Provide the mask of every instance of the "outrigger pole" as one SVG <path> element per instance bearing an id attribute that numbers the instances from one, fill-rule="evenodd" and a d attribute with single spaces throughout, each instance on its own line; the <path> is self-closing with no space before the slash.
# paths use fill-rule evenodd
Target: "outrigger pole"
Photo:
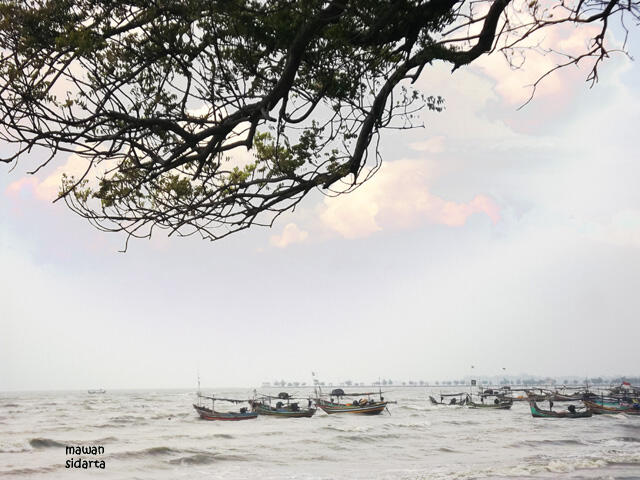
<path id="1" fill-rule="evenodd" d="M 380 377 L 379 378 L 379 383 L 378 381 L 379 387 L 379 393 L 380 401 L 384 401 L 382 399 L 381 382 Z M 385 409 L 390 416 L 392 416 L 391 415 L 390 411 L 389 411 L 387 406 L 385 404 Z"/>

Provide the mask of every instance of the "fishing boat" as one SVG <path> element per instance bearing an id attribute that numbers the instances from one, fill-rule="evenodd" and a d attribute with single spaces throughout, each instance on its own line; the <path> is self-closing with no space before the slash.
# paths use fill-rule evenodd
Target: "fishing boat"
<path id="1" fill-rule="evenodd" d="M 280 392 L 277 396 L 263 395 L 256 396 L 251 402 L 252 411 L 260 415 L 268 415 L 283 418 L 298 418 L 311 417 L 315 414 L 316 410 L 312 405 L 311 399 L 307 399 L 308 403 L 307 408 L 300 407 L 299 402 L 293 402 L 290 400 L 301 400 L 301 398 L 292 397 L 286 392 Z M 276 400 L 275 406 L 272 404 L 272 400 Z"/>
<path id="2" fill-rule="evenodd" d="M 430 395 L 429 399 L 432 405 L 458 406 L 463 406 L 466 402 L 466 393 L 457 393 L 453 394 L 440 394 L 440 402 Z M 444 400 L 448 398 L 450 399 L 448 401 Z"/>
<path id="3" fill-rule="evenodd" d="M 577 410 L 574 405 L 569 405 L 567 409 L 562 411 L 544 410 L 540 408 L 534 400 L 529 401 L 531 412 L 533 417 L 540 418 L 584 418 L 592 416 L 592 412 L 588 410 Z"/>
<path id="4" fill-rule="evenodd" d="M 89 391 L 88 389 L 88 394 L 105 394 L 106 392 L 106 390 L 104 389 L 90 389 Z"/>
<path id="5" fill-rule="evenodd" d="M 258 413 L 250 411 L 248 407 L 243 407 L 238 410 L 240 411 L 215 411 L 215 402 L 218 401 L 234 403 L 245 403 L 250 401 L 247 400 L 223 398 L 198 394 L 199 404 L 193 404 L 194 408 L 199 415 L 201 419 L 207 420 L 230 421 L 236 421 L 253 419 L 257 418 Z M 210 409 L 200 403 L 201 398 L 211 400 L 212 404 Z"/>
<path id="6" fill-rule="evenodd" d="M 624 403 L 614 399 L 584 399 L 583 402 L 589 411 L 595 414 L 618 414 L 623 413 L 629 415 L 640 415 L 640 404 L 636 403 Z"/>
<path id="7" fill-rule="evenodd" d="M 584 397 L 584 393 L 578 392 L 570 394 L 562 393 L 557 391 L 552 394 L 549 397 L 551 400 L 561 402 L 573 401 L 580 400 Z"/>
<path id="8" fill-rule="evenodd" d="M 381 391 L 376 393 L 379 395 L 379 400 L 374 399 L 376 392 L 353 393 L 346 393 L 343 389 L 333 389 L 328 399 L 322 397 L 322 393 L 316 389 L 316 397 L 314 400 L 318 407 L 328 414 L 339 414 L 343 413 L 369 415 L 374 415 L 382 413 L 390 402 L 385 400 Z M 347 398 L 354 398 L 349 402 Z"/>
<path id="9" fill-rule="evenodd" d="M 544 393 L 540 390 L 540 394 L 530 390 L 529 391 L 525 391 L 526 393 L 526 398 L 525 400 L 543 401 L 544 401 L 548 400 L 550 393 Z"/>
<path id="10" fill-rule="evenodd" d="M 502 395 L 493 395 L 484 393 L 480 395 L 480 401 L 474 401 L 470 395 L 467 395 L 466 400 L 466 404 L 469 408 L 478 409 L 510 409 L 513 404 L 513 399 Z M 493 400 L 484 401 L 493 397 Z"/>
<path id="11" fill-rule="evenodd" d="M 588 386 L 572 387 L 563 386 L 561 390 L 556 389 L 552 392 L 549 392 L 547 400 L 550 400 L 559 402 L 576 401 L 581 400 L 584 398 L 588 398 L 595 395 L 589 391 Z"/>

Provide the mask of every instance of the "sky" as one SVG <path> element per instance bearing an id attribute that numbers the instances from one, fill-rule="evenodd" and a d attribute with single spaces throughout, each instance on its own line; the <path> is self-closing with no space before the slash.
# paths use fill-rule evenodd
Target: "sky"
<path id="1" fill-rule="evenodd" d="M 59 157 L 54 165 L 35 176 L 24 173 L 35 166 L 41 151 L 24 160 L 12 171 L 0 164 L 0 391 L 105 388 L 194 388 L 198 371 L 205 387 L 249 387 L 281 379 L 311 383 L 312 370 L 325 382 L 391 380 L 445 380 L 473 375 L 515 375 L 568 376 L 637 375 L 637 351 L 640 334 L 640 199 L 637 136 L 640 119 L 640 67 L 624 55 L 615 55 L 602 67 L 599 84 L 590 89 L 585 80 L 587 69 L 563 69 L 542 84 L 532 102 L 519 109 L 530 93 L 528 86 L 551 60 L 532 56 L 523 71 L 511 72 L 499 56 L 491 56 L 452 75 L 445 64 L 426 69 L 417 85 L 425 94 L 445 97 L 445 112 L 423 112 L 424 129 L 385 132 L 381 146 L 384 162 L 377 175 L 354 193 L 333 199 L 314 193 L 293 213 L 284 216 L 271 228 L 255 228 L 213 243 L 195 238 L 168 238 L 160 232 L 150 240 L 133 241 L 123 255 L 124 236 L 98 232 L 59 203 L 51 204 L 62 171 L 73 168 L 73 158 Z M 554 41 L 580 43 L 585 32 L 576 31 Z M 638 35 L 633 31 L 629 52 L 639 52 Z"/>

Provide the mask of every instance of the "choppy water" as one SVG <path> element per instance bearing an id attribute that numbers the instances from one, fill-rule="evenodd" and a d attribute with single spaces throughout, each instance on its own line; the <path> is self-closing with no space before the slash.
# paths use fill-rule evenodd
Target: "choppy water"
<path id="1" fill-rule="evenodd" d="M 273 479 L 490 479 L 495 478 L 640 479 L 640 417 L 616 416 L 596 416 L 585 419 L 533 419 L 526 404 L 518 402 L 508 411 L 489 411 L 429 405 L 428 396 L 441 390 L 421 388 L 397 388 L 386 393 L 385 398 L 399 402 L 390 406 L 391 415 L 369 416 L 329 416 L 321 412 L 309 419 L 284 419 L 264 417 L 240 422 L 209 422 L 200 420 L 191 406 L 195 394 L 184 391 L 116 391 L 98 395 L 76 392 L 0 394 L 0 476 L 23 479 L 88 478 L 98 475 L 104 479 L 245 479 L 250 478 Z M 105 460 L 106 470 L 70 470 L 65 468 L 65 445 L 103 445 L 105 455 L 84 458 Z M 249 390 L 215 391 L 219 395 L 249 397 Z"/>

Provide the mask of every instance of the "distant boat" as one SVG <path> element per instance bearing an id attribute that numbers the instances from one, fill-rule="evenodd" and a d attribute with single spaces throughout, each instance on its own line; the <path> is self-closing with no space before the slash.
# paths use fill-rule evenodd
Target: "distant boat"
<path id="1" fill-rule="evenodd" d="M 578 411 L 573 405 L 569 405 L 568 409 L 563 411 L 559 411 L 545 410 L 539 408 L 535 400 L 530 400 L 530 406 L 531 412 L 533 417 L 540 418 L 584 418 L 592 416 L 592 411 L 586 410 Z"/>
<path id="2" fill-rule="evenodd" d="M 466 403 L 469 408 L 480 409 L 510 409 L 514 403 L 512 398 L 499 395 L 499 396 L 492 395 L 482 394 L 479 402 L 473 400 L 469 394 L 466 399 Z M 489 401 L 485 402 L 485 398 L 486 399 L 491 397 L 495 397 L 493 401 Z"/>
<path id="3" fill-rule="evenodd" d="M 249 402 L 249 400 L 244 400 L 223 398 L 219 398 L 211 396 L 206 396 L 198 394 L 199 402 L 202 398 L 212 400 L 212 407 L 208 408 L 201 404 L 193 404 L 194 408 L 201 418 L 205 420 L 234 421 L 253 419 L 257 418 L 258 414 L 249 410 L 247 407 L 243 407 L 238 411 L 227 411 L 223 412 L 215 410 L 215 402 L 219 401 L 235 403 L 242 403 Z"/>
<path id="4" fill-rule="evenodd" d="M 598 400 L 594 399 L 584 399 L 583 401 L 589 411 L 595 414 L 618 414 L 623 413 L 629 415 L 640 415 L 640 404 L 636 403 L 624 403 L 616 400 L 602 399 Z"/>
<path id="5" fill-rule="evenodd" d="M 89 391 L 88 389 L 88 394 L 102 394 L 106 393 L 106 390 L 104 389 L 90 389 Z"/>
<path id="6" fill-rule="evenodd" d="M 314 399 L 317 406 L 328 414 L 337 414 L 344 413 L 370 415 L 374 415 L 382 413 L 390 402 L 384 400 L 382 396 L 382 392 L 379 392 L 379 400 L 375 400 L 374 396 L 377 392 L 353 393 L 346 393 L 341 389 L 334 389 L 329 396 L 329 399 L 323 398 L 321 392 L 317 391 L 317 398 Z M 362 397 L 359 399 L 355 399 L 350 402 L 341 399 L 345 397 Z"/>
<path id="7" fill-rule="evenodd" d="M 279 396 L 261 395 L 251 401 L 252 410 L 260 415 L 267 415 L 282 418 L 295 418 L 312 417 L 317 410 L 311 406 L 311 400 L 309 400 L 308 408 L 301 408 L 298 402 L 291 402 L 296 397 L 292 397 L 286 392 L 282 392 L 277 395 Z M 275 406 L 272 405 L 272 400 L 276 400 Z"/>
<path id="8" fill-rule="evenodd" d="M 463 406 L 466 402 L 466 395 L 468 394 L 462 393 L 458 393 L 454 394 L 440 394 L 440 401 L 437 401 L 434 397 L 430 395 L 429 399 L 432 405 L 458 406 Z M 448 397 L 453 397 L 446 401 L 444 399 Z"/>

